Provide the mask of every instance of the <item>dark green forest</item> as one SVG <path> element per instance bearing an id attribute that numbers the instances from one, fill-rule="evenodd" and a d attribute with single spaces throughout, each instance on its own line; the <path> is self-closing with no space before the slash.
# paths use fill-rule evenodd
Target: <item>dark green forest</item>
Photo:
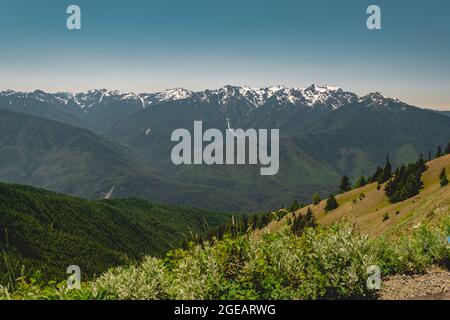
<path id="1" fill-rule="evenodd" d="M 100 273 L 113 266 L 134 263 L 145 255 L 162 256 L 172 248 L 180 246 L 191 233 L 204 234 L 211 228 L 215 228 L 231 218 L 231 214 L 219 213 L 191 208 L 153 204 L 143 200 L 135 199 L 109 200 L 87 200 L 55 193 L 27 186 L 4 184 L 0 184 L 0 283 L 9 282 L 22 275 L 28 276 L 32 273 L 41 272 L 34 277 L 44 279 L 66 279 L 66 270 L 69 265 L 80 265 L 84 277 L 89 278 Z"/>

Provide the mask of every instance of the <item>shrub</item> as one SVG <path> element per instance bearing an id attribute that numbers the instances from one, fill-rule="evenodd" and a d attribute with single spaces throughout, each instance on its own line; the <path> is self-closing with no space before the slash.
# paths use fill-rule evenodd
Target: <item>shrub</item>
<path id="1" fill-rule="evenodd" d="M 330 195 L 326 202 L 325 209 L 326 212 L 331 211 L 337 208 L 338 208 L 339 205 L 334 195 Z"/>
<path id="2" fill-rule="evenodd" d="M 288 228 L 274 234 L 266 232 L 257 237 L 250 235 L 235 237 L 226 236 L 222 241 L 206 242 L 202 245 L 191 243 L 187 250 L 174 250 L 163 259 L 147 258 L 138 266 L 121 267 L 112 269 L 93 282 L 83 286 L 82 290 L 68 290 L 64 284 L 49 283 L 46 287 L 41 287 L 33 280 L 29 281 L 19 278 L 16 290 L 12 292 L 4 287 L 0 287 L 0 299 L 219 299 L 325 299 L 370 298 L 375 296 L 374 292 L 367 289 L 366 283 L 368 266 L 375 265 L 380 266 L 383 276 L 397 273 L 414 272 L 423 272 L 432 265 L 447 264 L 450 258 L 446 236 L 450 231 L 450 218 L 447 217 L 441 227 L 433 227 L 426 225 L 416 229 L 412 235 L 399 237 L 395 239 L 384 237 L 371 240 L 355 231 L 352 227 L 345 225 L 334 225 L 325 227 L 305 228 L 300 236 L 293 235 Z"/>
<path id="3" fill-rule="evenodd" d="M 447 185 L 448 185 L 449 182 L 447 177 L 445 168 L 443 168 L 441 172 L 439 177 L 440 181 L 440 185 L 443 187 Z"/>
<path id="4" fill-rule="evenodd" d="M 420 273 L 425 272 L 431 265 L 446 265 L 450 259 L 450 251 L 447 244 L 446 235 L 450 228 L 450 219 L 447 220 L 441 228 L 424 225 L 414 230 L 413 234 L 409 237 L 404 236 L 394 240 L 388 240 L 385 236 L 377 240 L 374 246 L 377 258 L 377 264 L 382 270 L 383 274 L 406 273 Z"/>
<path id="5" fill-rule="evenodd" d="M 321 198 L 319 194 L 317 193 L 313 195 L 312 199 L 313 205 L 317 205 L 321 202 Z"/>

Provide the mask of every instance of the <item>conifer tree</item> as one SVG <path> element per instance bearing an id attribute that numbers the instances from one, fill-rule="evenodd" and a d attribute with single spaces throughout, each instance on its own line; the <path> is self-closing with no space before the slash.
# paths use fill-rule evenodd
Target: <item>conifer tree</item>
<path id="1" fill-rule="evenodd" d="M 311 227 L 315 228 L 317 225 L 316 219 L 311 208 L 309 206 L 305 217 L 307 227 Z"/>
<path id="2" fill-rule="evenodd" d="M 379 182 L 381 179 L 383 174 L 383 170 L 382 168 L 378 166 L 375 172 L 370 181 L 373 182 Z"/>
<path id="3" fill-rule="evenodd" d="M 359 188 L 364 186 L 367 185 L 367 182 L 364 176 L 361 176 L 358 180 L 355 185 L 356 188 Z"/>
<path id="4" fill-rule="evenodd" d="M 332 193 L 327 200 L 326 204 L 325 209 L 326 212 L 331 211 L 335 209 L 339 206 L 337 201 L 334 195 Z"/>
<path id="5" fill-rule="evenodd" d="M 448 185 L 449 181 L 447 177 L 445 168 L 443 168 L 441 172 L 439 177 L 440 181 L 440 185 L 443 187 L 447 185 Z"/>
<path id="6" fill-rule="evenodd" d="M 438 158 L 442 156 L 442 146 L 439 145 L 437 149 L 436 156 L 436 158 Z"/>
<path id="7" fill-rule="evenodd" d="M 391 202 L 394 203 L 405 200 L 418 194 L 423 184 L 421 178 L 422 173 L 426 170 L 426 166 L 423 161 L 420 160 L 415 163 L 411 164 L 407 166 L 403 165 L 397 170 L 394 176 L 387 184 L 385 188 L 386 194 Z"/>
<path id="8" fill-rule="evenodd" d="M 344 175 L 341 180 L 339 188 L 339 192 L 342 193 L 344 193 L 350 191 L 351 189 L 350 178 L 349 180 L 348 176 Z"/>
<path id="9" fill-rule="evenodd" d="M 446 147 L 445 152 L 446 155 L 450 154 L 450 143 L 448 143 Z"/>
<path id="10" fill-rule="evenodd" d="M 313 205 L 318 205 L 321 201 L 320 195 L 317 193 L 313 195 L 312 199 Z"/>
<path id="11" fill-rule="evenodd" d="M 318 225 L 315 218 L 313 212 L 309 206 L 307 211 L 308 212 L 304 215 L 301 214 L 297 216 L 295 216 L 293 221 L 291 225 L 291 229 L 292 233 L 298 236 L 299 236 L 303 233 L 305 229 L 309 227 L 314 228 Z"/>
<path id="12" fill-rule="evenodd" d="M 294 211 L 298 210 L 300 207 L 300 206 L 297 200 L 294 200 L 291 206 L 290 210 L 291 212 Z"/>
<path id="13" fill-rule="evenodd" d="M 389 155 L 388 153 L 386 160 L 385 168 L 383 169 L 383 173 L 382 178 L 380 182 L 380 183 L 384 183 L 390 179 L 392 174 L 392 166 L 390 162 Z"/>

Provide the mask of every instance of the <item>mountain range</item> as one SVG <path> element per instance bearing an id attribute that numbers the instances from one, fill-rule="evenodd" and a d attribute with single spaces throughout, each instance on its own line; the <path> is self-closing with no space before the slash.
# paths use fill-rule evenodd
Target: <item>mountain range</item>
<path id="1" fill-rule="evenodd" d="M 255 89 L 247 87 L 227 86 L 219 89 L 194 92 L 183 89 L 172 89 L 150 94 L 122 93 L 118 91 L 94 90 L 82 93 L 47 93 L 38 90 L 28 93 L 5 91 L 0 93 L 0 180 L 30 184 L 56 191 L 95 199 L 106 196 L 114 198 L 139 197 L 154 201 L 175 204 L 183 204 L 218 210 L 263 210 L 276 208 L 295 199 L 306 202 L 315 191 L 324 196 L 335 191 L 340 177 L 345 174 L 355 179 L 361 175 L 371 174 L 375 168 L 383 163 L 388 153 L 394 165 L 415 161 L 421 154 L 427 155 L 450 140 L 450 118 L 447 114 L 411 106 L 397 99 L 385 97 L 380 93 L 372 93 L 362 97 L 336 87 L 312 85 L 306 88 L 289 88 L 278 86 Z M 171 133 L 178 128 L 192 129 L 195 120 L 202 120 L 204 128 L 280 129 L 280 172 L 274 177 L 260 177 L 256 166 L 174 166 L 169 157 L 174 144 L 170 140 Z"/>

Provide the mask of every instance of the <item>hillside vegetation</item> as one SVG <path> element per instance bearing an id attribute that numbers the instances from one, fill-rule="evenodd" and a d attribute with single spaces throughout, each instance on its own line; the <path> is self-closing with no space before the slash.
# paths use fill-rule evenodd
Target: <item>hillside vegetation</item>
<path id="1" fill-rule="evenodd" d="M 441 184 L 443 169 L 450 170 L 450 154 L 426 163 L 427 169 L 421 177 L 423 187 L 418 195 L 400 202 L 392 203 L 386 195 L 383 185 L 372 184 L 335 196 L 338 208 L 325 211 L 326 201 L 297 210 L 295 204 L 293 212 L 283 209 L 264 216 L 256 224 L 264 229 L 255 228 L 253 222 L 245 220 L 234 222 L 224 230 L 230 230 L 220 238 L 201 238 L 200 243 L 191 242 L 187 248 L 172 250 L 161 259 L 149 254 L 139 264 L 127 264 L 111 269 L 92 280 L 84 283 L 81 290 L 69 290 L 64 282 L 58 284 L 51 282 L 44 286 L 37 284 L 34 278 L 20 277 L 14 285 L 0 287 L 0 298 L 7 299 L 345 299 L 349 298 L 370 299 L 379 298 L 380 291 L 367 286 L 371 268 L 379 268 L 382 279 L 393 275 L 425 273 L 433 266 L 448 270 L 450 263 L 450 253 L 447 237 L 450 233 L 449 186 Z M 307 216 L 308 225 L 299 232 L 293 232 L 292 224 L 298 223 L 300 216 Z M 100 201 L 103 205 L 111 205 L 116 202 Z"/>
<path id="2" fill-rule="evenodd" d="M 79 264 L 85 277 L 97 275 L 111 267 L 136 262 L 145 255 L 161 256 L 171 249 L 178 247 L 190 236 L 190 232 L 202 234 L 208 230 L 230 219 L 232 215 L 189 208 L 153 204 L 143 200 L 133 199 L 92 201 L 51 192 L 27 186 L 0 184 L 0 283 L 11 282 L 24 273 L 28 275 L 39 270 L 43 279 L 65 279 L 67 266 Z"/>
<path id="3" fill-rule="evenodd" d="M 319 224 L 328 225 L 338 222 L 348 222 L 355 225 L 360 232 L 374 237 L 384 234 L 400 234 L 411 233 L 413 229 L 422 223 L 435 221 L 450 214 L 450 187 L 441 187 L 439 175 L 444 167 L 450 173 L 450 154 L 430 161 L 426 164 L 428 169 L 422 175 L 423 187 L 418 195 L 397 203 L 391 203 L 384 190 L 386 184 L 382 184 L 379 189 L 376 182 L 336 196 L 339 207 L 331 211 L 325 211 L 326 200 L 322 201 L 317 205 L 311 205 L 296 211 L 295 216 L 307 214 L 308 208 L 312 210 Z M 271 223 L 268 228 L 272 231 L 279 230 L 293 218 L 293 214 L 287 214 L 283 219 Z"/>
<path id="4" fill-rule="evenodd" d="M 240 236 L 210 243 L 192 245 L 188 250 L 174 250 L 163 259 L 148 257 L 141 264 L 111 269 L 95 280 L 84 284 L 80 290 L 69 290 L 65 284 L 50 283 L 45 287 L 37 286 L 33 280 L 18 279 L 16 291 L 0 285 L 0 299 L 203 299 L 331 299 L 354 298 L 372 299 L 378 297 L 379 292 L 367 286 L 369 267 L 376 266 L 380 268 L 382 277 L 400 273 L 418 273 L 426 271 L 430 266 L 448 266 L 450 259 L 450 252 L 445 236 L 450 230 L 450 221 L 448 217 L 435 226 L 420 226 L 410 235 L 389 241 L 385 238 L 371 240 L 347 225 L 337 225 L 313 228 L 308 228 L 299 236 L 293 235 L 288 227 L 277 233 L 264 232 L 260 237 Z"/>

